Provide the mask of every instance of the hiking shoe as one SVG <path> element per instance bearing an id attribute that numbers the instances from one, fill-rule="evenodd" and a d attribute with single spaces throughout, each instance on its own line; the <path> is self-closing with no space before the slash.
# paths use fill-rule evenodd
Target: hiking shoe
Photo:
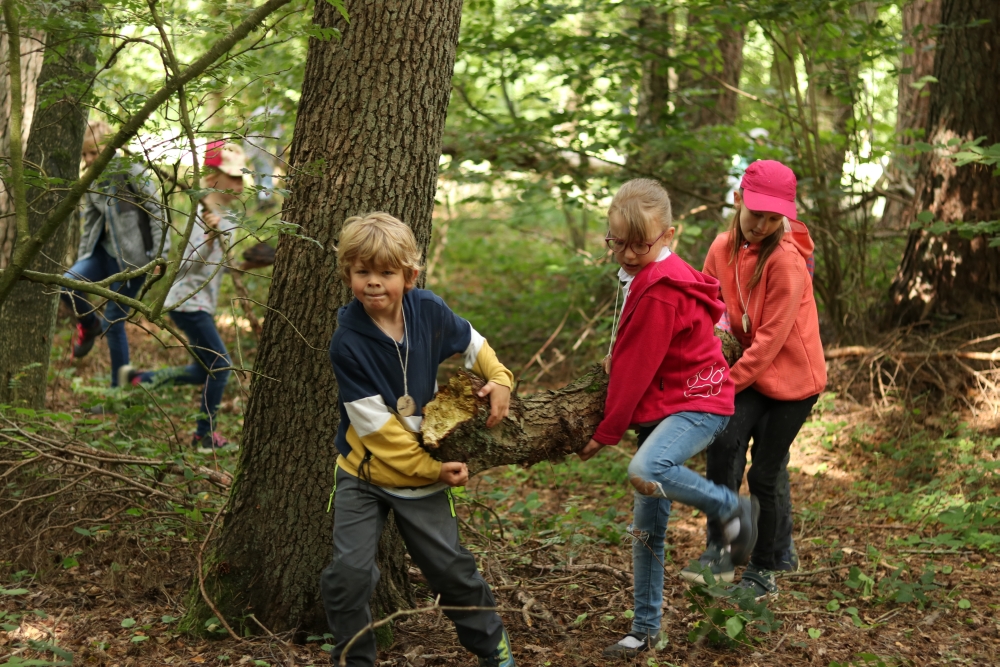
<path id="1" fill-rule="evenodd" d="M 754 591 L 754 597 L 755 601 L 760 601 L 765 598 L 770 599 L 777 599 L 779 590 L 776 584 L 774 571 L 759 569 L 751 563 L 743 573 L 740 582 L 735 588 L 737 590 L 744 589 L 742 590 L 751 589 Z"/>
<path id="2" fill-rule="evenodd" d="M 602 652 L 603 658 L 632 658 L 656 645 L 659 637 L 659 632 L 654 637 L 646 633 L 634 632 L 629 632 L 619 641 L 605 648 Z"/>
<path id="3" fill-rule="evenodd" d="M 757 538 L 757 526 L 760 510 L 756 496 L 741 496 L 736 513 L 726 524 L 727 529 L 735 521 L 739 521 L 738 533 L 732 540 L 730 544 L 731 557 L 733 565 L 746 565 L 750 560 Z M 728 534 L 730 530 L 724 530 L 724 534 Z"/>
<path id="4" fill-rule="evenodd" d="M 142 371 L 138 371 L 131 365 L 127 364 L 120 367 L 117 374 L 118 383 L 118 387 L 135 386 L 139 385 L 140 377 Z"/>
<path id="5" fill-rule="evenodd" d="M 515 667 L 516 664 L 510 649 L 510 644 L 509 635 L 504 627 L 499 644 L 492 654 L 485 657 L 479 656 L 479 667 Z"/>
<path id="6" fill-rule="evenodd" d="M 219 433 L 215 432 L 202 436 L 195 434 L 192 440 L 192 445 L 199 453 L 212 453 L 228 445 L 229 441 Z"/>
<path id="7" fill-rule="evenodd" d="M 730 552 L 718 544 L 710 544 L 698 559 L 697 566 L 693 562 L 680 571 L 680 576 L 688 582 L 704 585 L 707 583 L 704 575 L 710 572 L 716 582 L 720 581 L 729 583 L 733 581 L 735 573 Z"/>
<path id="8" fill-rule="evenodd" d="M 795 572 L 799 571 L 799 559 L 795 545 L 794 540 L 792 540 L 789 547 L 778 555 L 776 562 L 776 571 Z"/>
<path id="9" fill-rule="evenodd" d="M 101 334 L 102 330 L 100 320 L 95 317 L 89 327 L 78 321 L 76 326 L 76 330 L 72 339 L 72 346 L 73 358 L 78 359 L 82 358 L 88 354 L 92 348 L 97 337 Z"/>

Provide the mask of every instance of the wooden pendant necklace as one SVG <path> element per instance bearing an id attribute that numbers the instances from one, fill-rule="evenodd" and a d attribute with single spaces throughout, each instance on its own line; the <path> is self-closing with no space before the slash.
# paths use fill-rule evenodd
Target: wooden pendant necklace
<path id="1" fill-rule="evenodd" d="M 369 315 L 374 324 L 387 336 L 392 340 L 400 362 L 403 373 L 404 393 L 397 401 L 397 413 L 403 417 L 408 417 L 413 415 L 416 410 L 416 403 L 412 396 L 408 394 L 408 380 L 407 375 L 409 351 L 410 347 L 408 339 L 407 326 L 405 316 L 405 309 L 401 309 L 404 328 L 404 335 L 402 344 L 406 346 L 406 352 L 405 361 L 399 349 L 400 343 L 395 340 L 376 320 Z"/>
<path id="2" fill-rule="evenodd" d="M 752 295 L 752 287 L 748 292 L 746 301 L 744 302 L 740 284 L 740 280 L 739 276 L 741 267 L 740 265 L 739 256 L 737 256 L 736 269 L 735 273 L 736 283 L 740 304 L 743 311 L 741 322 L 744 333 L 749 333 L 751 322 L 748 313 L 748 308 Z M 745 249 L 750 244 L 744 244 L 741 249 Z"/>

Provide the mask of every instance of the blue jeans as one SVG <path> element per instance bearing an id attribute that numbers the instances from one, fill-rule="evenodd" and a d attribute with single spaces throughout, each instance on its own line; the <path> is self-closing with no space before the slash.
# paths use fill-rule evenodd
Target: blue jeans
<path id="1" fill-rule="evenodd" d="M 155 386 L 176 385 L 203 385 L 200 410 L 203 415 L 197 422 L 197 436 L 205 436 L 214 430 L 215 417 L 230 374 L 230 370 L 213 370 L 231 367 L 231 361 L 226 348 L 216 328 L 212 314 L 204 311 L 184 312 L 172 311 L 168 314 L 172 320 L 185 334 L 189 344 L 200 363 L 196 362 L 182 367 L 175 367 L 140 373 L 137 380 L 142 383 L 149 383 Z"/>
<path id="2" fill-rule="evenodd" d="M 660 629 L 664 574 L 664 544 L 672 499 L 697 508 L 712 520 L 727 521 L 738 509 L 738 496 L 726 486 L 711 482 L 681 465 L 687 460 L 705 449 L 726 426 L 730 417 L 698 412 L 683 412 L 668 416 L 654 427 L 639 428 L 639 448 L 628 468 L 630 481 L 636 487 L 633 524 L 629 528 L 633 541 L 634 610 L 632 632 L 655 635 Z"/>
<path id="3" fill-rule="evenodd" d="M 111 386 L 116 388 L 118 381 L 118 368 L 129 363 L 129 351 L 124 322 L 131 309 L 110 301 L 105 305 L 103 316 L 100 321 L 104 336 L 107 340 L 111 361 Z M 99 241 L 90 257 L 77 261 L 64 275 L 66 278 L 96 282 L 104 279 L 120 271 L 117 260 L 107 253 Z M 79 322 L 86 328 L 92 327 L 97 318 L 96 309 L 81 292 L 63 290 L 60 297 L 73 308 Z M 143 283 L 142 279 L 136 278 L 124 283 L 117 282 L 111 284 L 110 289 L 124 296 L 133 297 L 137 294 Z"/>

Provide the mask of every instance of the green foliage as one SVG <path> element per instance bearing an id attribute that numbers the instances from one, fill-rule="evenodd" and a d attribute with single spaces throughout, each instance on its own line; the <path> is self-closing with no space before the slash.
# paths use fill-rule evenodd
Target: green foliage
<path id="1" fill-rule="evenodd" d="M 707 574 L 706 586 L 693 586 L 684 593 L 689 602 L 691 611 L 702 614 L 704 618 L 696 622 L 688 636 L 689 641 L 694 642 L 703 637 L 714 645 L 731 647 L 742 644 L 751 646 L 760 639 L 758 634 L 768 634 L 778 629 L 782 624 L 768 607 L 766 600 L 756 602 L 754 589 L 729 586 Z"/>

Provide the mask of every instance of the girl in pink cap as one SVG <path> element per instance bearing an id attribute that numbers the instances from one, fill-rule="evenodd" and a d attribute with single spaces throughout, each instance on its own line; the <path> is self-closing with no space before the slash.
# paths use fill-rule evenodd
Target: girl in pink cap
<path id="1" fill-rule="evenodd" d="M 760 501 L 758 539 L 739 587 L 754 589 L 757 598 L 777 595 L 774 570 L 796 570 L 799 562 L 792 543 L 792 518 L 787 466 L 791 444 L 826 385 L 826 371 L 812 284 L 812 254 L 814 246 L 806 226 L 797 220 L 795 175 L 788 167 L 774 160 L 759 160 L 748 166 L 734 199 L 735 211 L 729 230 L 715 238 L 706 258 L 704 272 L 718 280 L 733 334 L 744 348 L 743 355 L 730 370 L 736 391 L 734 415 L 707 451 L 707 478 L 737 491 L 742 481 L 748 448 L 753 461 L 748 476 L 750 492 Z M 732 559 L 724 548 L 721 527 L 710 522 L 708 533 L 708 547 L 699 560 L 699 567 L 686 567 L 681 574 L 688 581 L 701 582 L 707 569 L 717 578 L 731 581 L 735 575 Z"/>

